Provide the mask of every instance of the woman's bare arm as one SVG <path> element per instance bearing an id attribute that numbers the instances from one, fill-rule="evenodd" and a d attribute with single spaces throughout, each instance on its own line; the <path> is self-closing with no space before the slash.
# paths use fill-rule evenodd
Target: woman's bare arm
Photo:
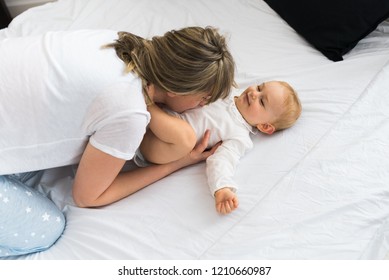
<path id="1" fill-rule="evenodd" d="M 73 197 L 76 204 L 80 207 L 93 207 L 106 205 L 112 203 L 130 195 L 143 188 L 184 167 L 197 163 L 204 160 L 215 152 L 217 145 L 208 151 L 205 151 L 210 135 L 208 130 L 202 140 L 190 153 L 178 160 L 166 164 L 156 165 L 136 169 L 120 173 L 125 161 L 109 155 L 99 150 L 88 144 L 80 162 L 74 182 L 73 189 Z"/>

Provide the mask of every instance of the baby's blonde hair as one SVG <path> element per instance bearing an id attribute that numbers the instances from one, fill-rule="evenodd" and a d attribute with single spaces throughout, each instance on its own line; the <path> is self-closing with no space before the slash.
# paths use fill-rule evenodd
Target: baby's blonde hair
<path id="1" fill-rule="evenodd" d="M 287 96 L 284 101 L 283 106 L 284 104 L 284 110 L 272 124 L 276 130 L 280 130 L 288 128 L 292 126 L 297 120 L 301 114 L 302 106 L 297 93 L 289 83 L 282 81 L 276 81 L 285 87 Z"/>

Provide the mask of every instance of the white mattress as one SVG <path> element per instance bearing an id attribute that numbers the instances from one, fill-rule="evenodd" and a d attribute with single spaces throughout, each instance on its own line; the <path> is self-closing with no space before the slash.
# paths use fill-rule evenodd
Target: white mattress
<path id="1" fill-rule="evenodd" d="M 133 195 L 114 204 L 96 209 L 83 209 L 75 207 L 71 197 L 73 166 L 46 171 L 41 187 L 66 214 L 67 224 L 64 234 L 53 247 L 44 252 L 23 256 L 18 259 L 140 259 L 144 260 L 173 259 L 195 260 L 200 259 L 298 259 L 382 259 L 388 256 L 389 244 L 389 22 L 384 22 L 349 53 L 342 62 L 332 62 L 310 46 L 265 3 L 259 0 L 109 0 L 61 0 L 28 11 L 17 17 L 8 28 L 0 31 L 0 38 L 36 34 L 51 30 L 103 28 L 128 31 L 147 37 L 190 25 L 217 26 L 223 34 L 228 34 L 230 47 L 237 63 L 237 82 L 241 88 L 270 79 L 283 79 L 291 83 L 298 91 L 303 105 L 303 115 L 294 127 L 271 136 L 260 135 L 253 138 L 256 147 L 241 161 L 236 174 L 236 182 L 240 184 L 238 210 L 227 216 L 218 215 L 206 183 L 204 163 L 181 170 Z"/>

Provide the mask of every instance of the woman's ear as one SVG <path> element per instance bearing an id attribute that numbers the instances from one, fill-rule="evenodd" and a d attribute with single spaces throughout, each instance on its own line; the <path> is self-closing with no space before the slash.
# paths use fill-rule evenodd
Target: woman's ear
<path id="1" fill-rule="evenodd" d="M 256 126 L 258 130 L 259 130 L 264 133 L 267 134 L 271 135 L 272 134 L 275 132 L 275 128 L 272 124 L 266 123 L 262 123 L 264 124 L 259 124 Z"/>
<path id="2" fill-rule="evenodd" d="M 171 92 L 166 92 L 167 96 L 171 97 L 175 97 L 178 95 Z"/>

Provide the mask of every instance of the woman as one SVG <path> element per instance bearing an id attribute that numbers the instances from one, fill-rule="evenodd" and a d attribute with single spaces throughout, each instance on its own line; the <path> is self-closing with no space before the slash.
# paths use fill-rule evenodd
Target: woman
<path id="1" fill-rule="evenodd" d="M 202 143 L 187 156 L 172 163 L 124 172 L 120 172 L 126 160 L 131 160 L 144 135 L 150 116 L 146 108 L 145 100 L 163 104 L 177 112 L 201 106 L 227 96 L 234 82 L 234 62 L 223 37 L 213 28 L 189 27 L 168 32 L 161 36 L 146 40 L 129 33 L 118 33 L 107 30 L 91 30 L 52 32 L 39 36 L 7 39 L 0 42 L 0 92 L 2 101 L 0 105 L 0 125 L 2 132 L 0 139 L 0 231 L 0 256 L 17 255 L 43 250 L 51 246 L 62 233 L 65 223 L 62 213 L 46 198 L 30 187 L 34 185 L 38 175 L 32 171 L 79 163 L 73 186 L 73 199 L 79 207 L 92 207 L 106 205 L 121 199 L 179 169 L 202 160 L 213 152 L 204 152 L 210 134 L 206 133 Z M 157 90 L 149 97 L 145 92 L 146 85 L 154 85 Z"/>

